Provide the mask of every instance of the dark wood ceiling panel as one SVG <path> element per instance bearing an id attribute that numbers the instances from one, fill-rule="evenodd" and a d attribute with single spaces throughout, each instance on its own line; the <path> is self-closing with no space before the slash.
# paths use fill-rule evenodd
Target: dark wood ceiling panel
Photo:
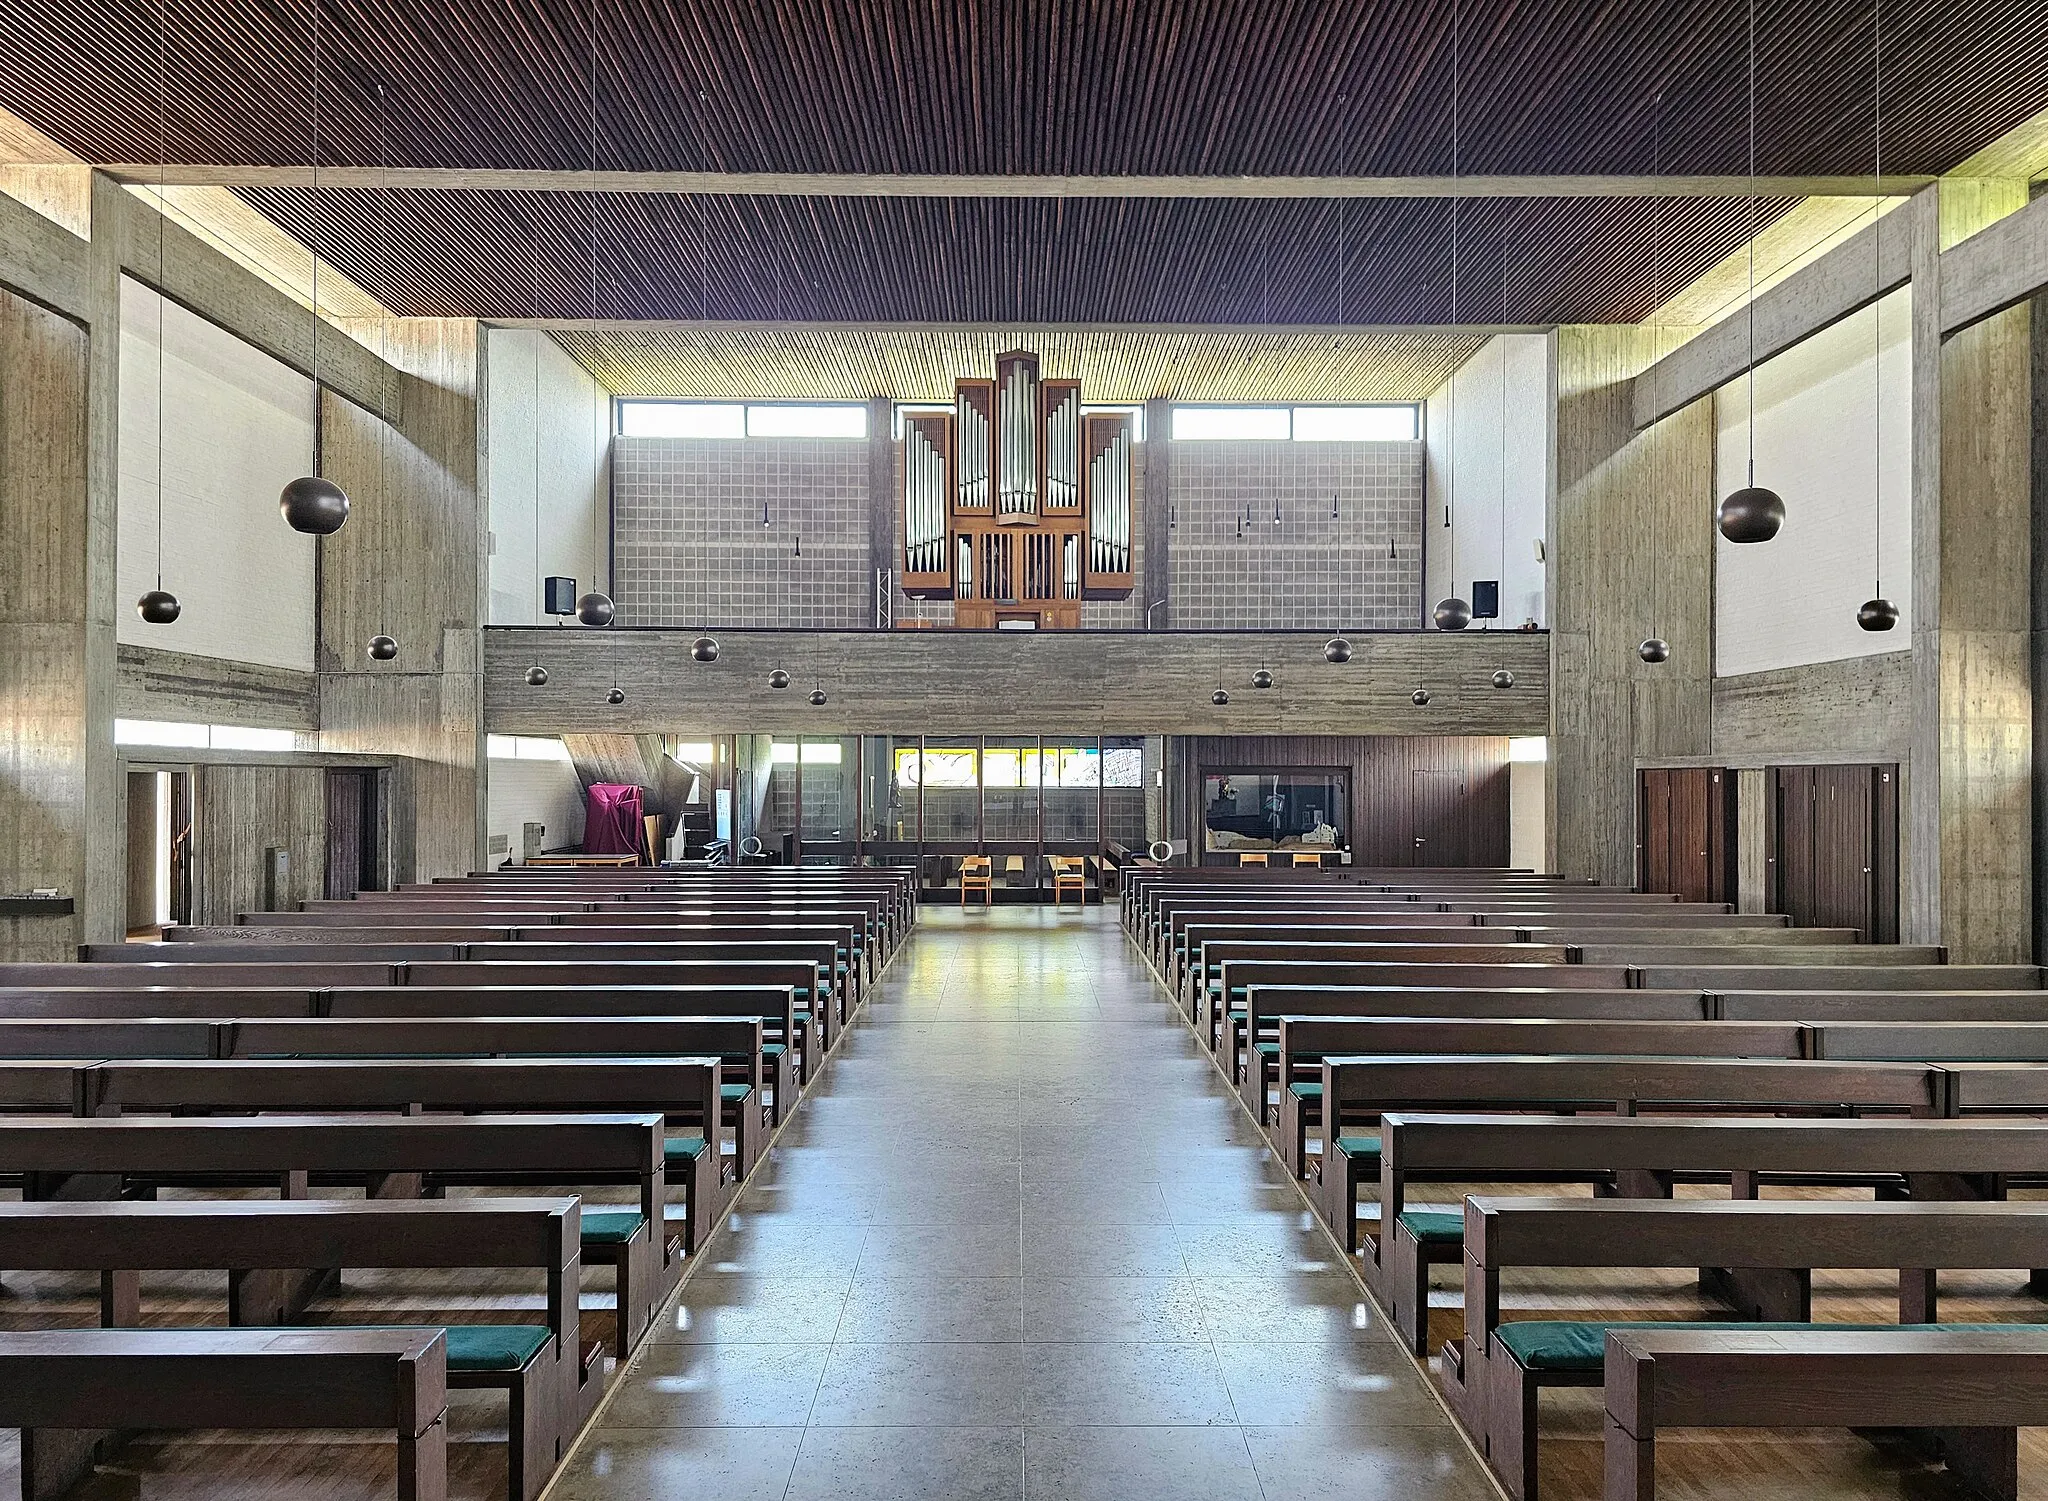
<path id="1" fill-rule="evenodd" d="M 1458 299 L 1450 297 L 1450 202 L 1438 200 L 939 199 L 623 196 L 599 200 L 598 317 L 807 321 L 1269 324 L 1627 321 L 1641 317 L 1741 244 L 1751 209 L 1743 200 L 1492 200 L 1461 205 Z M 590 201 L 576 194 L 334 193 L 267 189 L 248 193 L 253 204 L 404 315 L 577 318 L 591 316 Z M 1769 199 L 1756 207 L 1765 223 L 1789 205 Z"/>
<path id="2" fill-rule="evenodd" d="M 591 21 L 598 28 L 598 155 L 604 168 L 769 172 L 1117 174 L 1403 174 L 1449 170 L 1452 0 L 588 0 L 323 0 L 322 161 L 366 166 L 380 160 L 376 87 L 386 88 L 389 159 L 397 166 L 577 169 L 589 164 Z M 604 203 L 606 315 L 1211 323 L 1440 320 L 1449 314 L 1445 205 L 1397 203 L 648 198 Z M 1746 165 L 1744 5 L 1726 0 L 1461 0 L 1462 168 L 1475 173 L 1729 172 Z M 154 161 L 161 143 L 173 161 L 288 164 L 308 159 L 310 6 L 317 0 L 165 0 L 171 45 L 161 50 L 150 0 L 7 0 L 0 36 L 0 103 L 91 161 Z M 406 194 L 388 224 L 371 194 L 268 190 L 248 196 L 403 312 L 510 316 L 588 312 L 586 204 L 518 195 Z M 1640 317 L 1734 245 L 1750 211 L 1741 203 L 1470 205 L 1463 316 L 1496 315 L 1502 256 L 1510 262 L 1512 317 L 1527 321 Z M 2048 105 L 2048 5 L 2038 0 L 1887 0 L 1886 166 L 1907 174 L 1943 171 Z M 1871 166 L 1871 0 L 1770 0 L 1760 7 L 1758 164 L 1765 173 L 1861 173 Z M 159 62 L 171 105 L 158 120 Z"/>

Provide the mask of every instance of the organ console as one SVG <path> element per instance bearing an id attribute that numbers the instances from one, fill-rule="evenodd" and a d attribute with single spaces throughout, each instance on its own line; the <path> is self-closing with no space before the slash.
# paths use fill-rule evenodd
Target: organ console
<path id="1" fill-rule="evenodd" d="M 1037 357 L 1017 350 L 997 357 L 994 377 L 957 380 L 952 409 L 906 414 L 902 443 L 903 590 L 912 597 L 953 600 L 955 625 L 971 628 L 1078 628 L 1083 599 L 1126 599 L 1134 586 L 1131 537 L 1134 518 L 1131 417 L 1123 413 L 1083 413 L 1079 381 L 1041 378 Z"/>

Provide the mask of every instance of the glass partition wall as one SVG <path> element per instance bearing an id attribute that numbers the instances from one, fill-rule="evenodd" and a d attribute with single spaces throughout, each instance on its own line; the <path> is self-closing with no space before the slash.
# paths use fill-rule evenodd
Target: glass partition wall
<path id="1" fill-rule="evenodd" d="M 1086 856 L 1090 892 L 1100 889 L 1099 857 L 1108 844 L 1142 847 L 1145 828 L 1143 741 L 1140 737 L 1048 736 L 849 736 L 830 738 L 732 736 L 729 755 L 734 771 L 734 838 L 757 837 L 768 862 L 916 866 L 928 891 L 957 889 L 961 856 L 986 853 L 994 858 L 998 890 L 1029 901 L 1051 890 L 1048 856 Z"/>

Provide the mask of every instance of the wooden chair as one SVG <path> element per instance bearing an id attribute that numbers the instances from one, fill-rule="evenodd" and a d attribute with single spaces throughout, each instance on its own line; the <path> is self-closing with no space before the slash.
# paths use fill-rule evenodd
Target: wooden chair
<path id="1" fill-rule="evenodd" d="M 1081 857 L 1053 856 L 1048 858 L 1052 869 L 1055 906 L 1059 906 L 1065 894 L 1071 891 L 1085 909 L 1087 884 L 1085 861 Z"/>
<path id="2" fill-rule="evenodd" d="M 1292 853 L 1292 865 L 1297 868 L 1306 867 L 1321 868 L 1324 862 L 1322 853 L 1318 851 L 1297 850 Z"/>
<path id="3" fill-rule="evenodd" d="M 1238 866 L 1243 867 L 1269 867 L 1269 856 L 1267 851 L 1240 851 L 1238 855 Z"/>
<path id="4" fill-rule="evenodd" d="M 970 892 L 978 894 L 983 898 L 984 905 L 991 905 L 993 898 L 993 863 L 991 857 L 984 855 L 963 856 L 960 873 L 961 904 L 964 909 Z"/>

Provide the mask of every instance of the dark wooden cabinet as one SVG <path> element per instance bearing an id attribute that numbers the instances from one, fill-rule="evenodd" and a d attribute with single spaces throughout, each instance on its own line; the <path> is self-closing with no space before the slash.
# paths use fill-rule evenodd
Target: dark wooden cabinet
<path id="1" fill-rule="evenodd" d="M 1722 767 L 1649 768 L 1638 772 L 1637 840 L 1639 889 L 1651 892 L 1672 892 L 1689 901 L 1733 901 L 1736 889 L 1734 776 Z"/>
<path id="2" fill-rule="evenodd" d="M 1855 928 L 1864 942 L 1897 942 L 1898 922 L 1898 781 L 1896 765 L 1851 764 L 1773 767 L 1770 773 L 1773 800 L 1768 868 L 1773 910 L 1787 913 L 1799 925 Z"/>

